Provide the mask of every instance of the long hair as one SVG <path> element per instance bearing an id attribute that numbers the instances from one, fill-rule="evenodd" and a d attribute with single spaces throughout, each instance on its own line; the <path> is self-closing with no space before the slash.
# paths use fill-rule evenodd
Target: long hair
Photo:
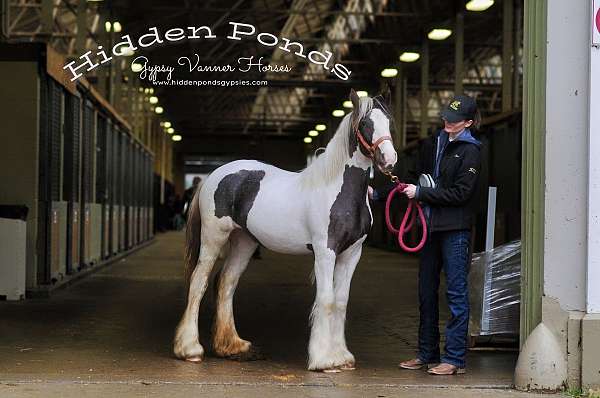
<path id="1" fill-rule="evenodd" d="M 188 216 L 186 230 L 185 257 L 184 275 L 186 286 L 186 291 L 189 286 L 191 276 L 196 266 L 199 257 L 200 247 L 201 222 L 199 204 L 199 194 L 202 184 L 198 184 L 198 185 L 191 201 Z"/>
<path id="2" fill-rule="evenodd" d="M 354 109 L 352 113 L 347 115 L 343 118 L 334 135 L 326 147 L 324 153 L 318 156 L 308 167 L 301 171 L 300 179 L 302 187 L 307 188 L 324 185 L 334 180 L 343 170 L 342 166 L 350 157 L 349 149 L 350 141 L 350 135 L 353 134 L 351 123 L 353 119 L 357 121 L 363 118 L 373 107 L 373 99 L 368 97 L 362 97 L 360 101 L 359 109 Z"/>

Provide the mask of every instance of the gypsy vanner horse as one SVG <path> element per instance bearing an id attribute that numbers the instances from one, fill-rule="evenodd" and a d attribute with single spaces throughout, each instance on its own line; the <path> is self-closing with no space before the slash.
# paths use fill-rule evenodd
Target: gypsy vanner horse
<path id="1" fill-rule="evenodd" d="M 377 167 L 384 172 L 390 172 L 398 159 L 390 134 L 389 89 L 383 96 L 359 98 L 355 91 L 351 89 L 350 98 L 354 110 L 344 117 L 325 151 L 301 172 L 289 172 L 255 160 L 234 161 L 217 168 L 194 195 L 188 219 L 186 250 L 186 277 L 189 288 L 186 308 L 175 334 L 174 353 L 176 357 L 190 361 L 201 361 L 205 352 L 199 341 L 198 318 L 200 303 L 205 292 L 209 275 L 223 247 L 229 242 L 229 252 L 216 284 L 218 291 L 213 330 L 213 348 L 216 355 L 224 357 L 238 356 L 253 351 L 252 343 L 240 338 L 236 330 L 233 312 L 233 296 L 240 278 L 259 243 L 276 252 L 292 254 L 314 254 L 314 272 L 316 283 L 316 296 L 310 318 L 312 324 L 308 353 L 308 370 L 332 371 L 355 368 L 355 359 L 345 343 L 345 320 L 351 280 L 362 251 L 362 245 L 372 224 L 372 216 L 367 194 L 370 167 Z"/>

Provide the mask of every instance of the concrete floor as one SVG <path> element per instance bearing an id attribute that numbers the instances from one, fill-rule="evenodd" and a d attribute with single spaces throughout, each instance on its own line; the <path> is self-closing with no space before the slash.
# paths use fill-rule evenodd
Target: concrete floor
<path id="1" fill-rule="evenodd" d="M 161 395 L 184 396 L 192 392 L 204 396 L 303 396 L 413 396 L 417 390 L 424 397 L 446 393 L 450 396 L 518 396 L 522 394 L 506 390 L 511 384 L 516 354 L 508 352 L 473 352 L 468 355 L 468 375 L 435 378 L 421 371 L 401 371 L 396 366 L 399 361 L 414 356 L 418 319 L 416 296 L 417 263 L 415 258 L 366 247 L 352 285 L 347 327 L 348 346 L 357 359 L 357 371 L 338 374 L 309 373 L 305 367 L 308 334 L 308 318 L 314 293 L 310 281 L 312 257 L 286 256 L 263 251 L 263 260 L 253 260 L 241 281 L 236 296 L 236 321 L 240 335 L 264 349 L 268 360 L 242 363 L 209 357 L 199 365 L 174 359 L 171 353 L 171 342 L 175 326 L 182 312 L 185 294 L 182 288 L 182 254 L 183 234 L 174 232 L 158 236 L 155 243 L 63 290 L 56 291 L 50 299 L 33 299 L 22 302 L 0 302 L 0 396 L 34 396 L 42 390 L 44 396 L 140 396 Z M 210 298 L 201 313 L 201 339 L 207 348 Z"/>

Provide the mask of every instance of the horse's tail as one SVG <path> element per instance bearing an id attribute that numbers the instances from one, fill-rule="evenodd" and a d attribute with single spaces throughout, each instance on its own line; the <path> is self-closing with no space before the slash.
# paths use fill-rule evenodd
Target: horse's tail
<path id="1" fill-rule="evenodd" d="M 199 203 L 199 194 L 201 186 L 196 187 L 196 191 L 193 196 L 188 213 L 186 232 L 185 257 L 185 274 L 184 272 L 186 288 L 189 288 L 190 279 L 198 261 L 200 249 L 201 221 Z"/>

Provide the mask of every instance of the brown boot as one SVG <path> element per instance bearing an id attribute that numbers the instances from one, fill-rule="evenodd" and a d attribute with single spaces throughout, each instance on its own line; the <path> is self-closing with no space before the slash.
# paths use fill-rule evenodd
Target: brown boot
<path id="1" fill-rule="evenodd" d="M 464 368 L 460 368 L 454 365 L 446 363 L 442 363 L 428 370 L 428 373 L 434 375 L 449 375 L 462 374 L 466 373 L 466 369 Z"/>
<path id="2" fill-rule="evenodd" d="M 398 366 L 403 369 L 413 370 L 417 370 L 422 369 L 425 367 L 428 367 L 433 364 L 431 364 L 425 363 L 416 357 L 415 359 L 413 359 L 401 362 Z"/>

